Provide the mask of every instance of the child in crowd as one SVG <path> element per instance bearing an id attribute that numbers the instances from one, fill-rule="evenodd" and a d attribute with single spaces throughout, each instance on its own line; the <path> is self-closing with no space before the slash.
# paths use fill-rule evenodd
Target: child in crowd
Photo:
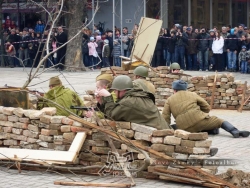
<path id="1" fill-rule="evenodd" d="M 89 54 L 89 61 L 90 59 L 89 63 L 90 63 L 89 65 L 91 70 L 93 70 L 94 65 L 95 66 L 97 55 L 98 57 L 98 54 L 96 50 L 96 49 L 98 46 L 96 42 L 95 41 L 94 37 L 90 37 L 90 42 L 88 42 Z"/>
<path id="2" fill-rule="evenodd" d="M 104 45 L 102 51 L 103 65 L 105 67 L 109 67 L 110 66 L 109 63 L 110 50 L 109 43 L 109 42 L 106 38 L 104 41 Z"/>
<path id="3" fill-rule="evenodd" d="M 248 61 L 250 57 L 249 53 L 246 49 L 246 46 L 242 46 L 242 49 L 239 54 L 239 62 L 241 66 L 241 72 L 242 74 L 247 73 L 247 68 L 248 64 L 247 60 Z"/>
<path id="4" fill-rule="evenodd" d="M 112 53 L 114 58 L 115 66 L 119 66 L 120 68 L 121 64 L 121 58 L 120 60 L 121 52 L 121 45 L 118 41 L 117 39 L 115 40 L 114 41 L 113 51 Z"/>

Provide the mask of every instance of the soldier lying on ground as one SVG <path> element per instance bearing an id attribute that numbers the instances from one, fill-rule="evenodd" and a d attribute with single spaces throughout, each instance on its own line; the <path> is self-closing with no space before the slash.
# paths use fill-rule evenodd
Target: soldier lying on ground
<path id="1" fill-rule="evenodd" d="M 96 97 L 99 103 L 105 107 L 103 111 L 107 117 L 116 121 L 125 121 L 132 122 L 145 125 L 159 129 L 172 129 L 169 125 L 163 118 L 159 112 L 158 108 L 154 103 L 155 99 L 153 94 L 143 91 L 140 89 L 133 89 L 133 85 L 132 81 L 130 77 L 124 75 L 120 75 L 115 78 L 112 84 L 111 89 L 113 89 L 116 94 L 118 101 L 115 103 L 112 96 L 110 92 L 105 89 L 98 90 Z"/>
<path id="2" fill-rule="evenodd" d="M 174 90 L 174 95 L 168 98 L 164 106 L 162 115 L 169 125 L 171 121 L 171 113 L 175 119 L 177 128 L 191 132 L 209 131 L 215 134 L 219 133 L 218 129 L 221 128 L 232 134 L 234 138 L 243 137 L 249 137 L 249 131 L 240 131 L 228 122 L 221 119 L 215 116 L 209 116 L 210 106 L 203 98 L 192 92 L 186 91 L 187 87 L 187 83 L 181 80 L 177 80 L 172 83 L 172 87 Z"/>
<path id="3" fill-rule="evenodd" d="M 56 116 L 57 115 L 67 116 L 71 114 L 70 113 L 61 108 L 54 104 L 46 100 L 47 99 L 48 99 L 62 106 L 66 109 L 80 116 L 82 115 L 82 111 L 80 110 L 74 109 L 70 109 L 70 106 L 84 106 L 84 103 L 82 99 L 78 96 L 76 92 L 73 91 L 68 88 L 65 88 L 62 84 L 61 79 L 60 81 L 59 77 L 52 77 L 51 79 L 50 77 L 49 86 L 50 90 L 46 93 L 45 93 L 43 99 L 39 99 L 38 105 L 38 109 L 41 109 L 45 107 L 55 107 L 57 110 Z"/>
<path id="4" fill-rule="evenodd" d="M 143 66 L 139 66 L 135 68 L 133 74 L 134 72 L 135 78 L 135 80 L 133 82 L 135 90 L 136 88 L 141 89 L 144 91 L 149 92 L 153 94 L 155 94 L 155 87 L 151 82 L 146 80 L 146 77 L 148 77 L 148 68 L 147 68 Z"/>

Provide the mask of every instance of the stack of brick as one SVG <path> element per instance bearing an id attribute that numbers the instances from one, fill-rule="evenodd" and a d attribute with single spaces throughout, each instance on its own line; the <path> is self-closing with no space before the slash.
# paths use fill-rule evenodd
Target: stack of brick
<path id="1" fill-rule="evenodd" d="M 176 80 L 180 79 L 184 80 L 188 82 L 188 90 L 196 93 L 206 100 L 209 104 L 210 103 L 212 96 L 215 75 L 190 77 L 177 75 L 169 74 L 169 67 L 161 66 L 149 72 L 149 77 L 146 79 L 153 83 L 156 89 L 155 99 L 157 107 L 163 107 L 167 98 L 173 94 L 172 86 L 172 82 Z M 214 93 L 214 103 L 213 108 L 228 109 L 237 110 L 240 106 L 243 92 L 244 84 L 239 81 L 235 81 L 233 74 L 217 74 Z M 122 67 L 113 67 L 113 69 L 117 75 L 123 74 L 127 75 L 133 79 L 134 79 L 133 74 L 133 70 L 126 71 L 122 71 Z M 108 68 L 101 69 L 102 73 L 108 73 L 113 74 Z M 250 96 L 250 88 L 248 88 L 245 95 Z M 243 107 L 243 109 L 250 109 L 250 104 Z"/>
<path id="2" fill-rule="evenodd" d="M 151 164 L 148 168 L 148 172 L 153 172 L 154 167 L 159 167 L 164 165 L 171 169 L 171 170 L 175 169 L 181 171 L 180 164 L 188 165 L 192 162 L 193 165 L 200 167 L 204 170 L 214 174 L 217 172 L 217 166 L 211 166 L 207 165 L 206 160 L 210 158 L 210 149 L 212 142 L 211 140 L 208 140 L 208 134 L 204 132 L 202 133 L 191 133 L 186 131 L 180 130 L 171 130 L 167 129 L 163 130 L 157 130 L 154 128 L 134 123 L 131 123 L 131 128 L 134 132 L 134 139 L 144 145 L 152 148 L 152 149 L 167 155 L 181 161 L 181 164 L 173 162 L 167 161 L 163 161 L 155 156 L 150 154 L 150 157 L 154 159 Z M 122 145 L 122 149 L 131 152 L 139 152 L 123 144 Z M 138 154 L 138 159 L 144 159 L 145 156 L 141 154 Z"/>
<path id="3" fill-rule="evenodd" d="M 77 126 L 82 126 L 77 122 L 73 121 L 66 117 L 62 116 L 55 116 L 56 110 L 55 108 L 45 108 L 41 111 L 37 110 L 24 110 L 20 108 L 4 107 L 0 107 L 0 143 L 3 147 L 18 148 L 34 149 L 47 150 L 58 150 L 67 151 L 71 143 L 75 136 L 76 132 Z"/>
<path id="4" fill-rule="evenodd" d="M 0 107 L 0 147 L 20 148 L 46 150 L 58 150 L 67 151 L 69 148 L 75 136 L 77 131 L 86 131 L 86 128 L 80 123 L 63 116 L 55 116 L 56 110 L 55 108 L 45 108 L 39 111 L 37 110 L 24 110 L 20 108 L 4 107 Z M 163 130 L 157 130 L 154 128 L 134 123 L 126 122 L 116 122 L 105 119 L 103 119 L 99 122 L 107 129 L 112 130 L 130 139 L 133 144 L 138 143 L 168 155 L 174 158 L 185 161 L 210 157 L 209 156 L 211 141 L 207 140 L 208 136 L 206 133 L 191 133 L 179 130 L 174 131 L 169 129 Z M 107 135 L 104 134 L 95 129 L 91 129 L 88 133 L 87 137 L 83 145 L 76 164 L 80 164 L 85 166 L 98 165 L 105 165 L 108 159 L 109 152 L 111 152 L 111 148 L 107 140 Z M 139 168 L 143 165 L 145 156 L 135 148 L 132 148 L 118 141 L 113 140 L 114 146 L 121 155 L 128 152 L 132 153 L 135 160 L 131 161 L 130 167 Z M 145 171 L 139 177 L 150 175 L 152 168 L 154 168 L 158 160 L 155 156 L 151 155 L 150 156 L 153 160 L 151 161 L 152 165 L 148 168 L 149 172 Z M 96 169 L 87 170 L 87 172 L 92 173 L 98 172 L 100 168 Z M 85 119 L 85 120 L 93 122 L 93 119 Z M 178 169 L 180 169 L 178 165 L 173 166 Z M 215 169 L 213 172 L 210 168 L 209 172 L 214 173 Z"/>

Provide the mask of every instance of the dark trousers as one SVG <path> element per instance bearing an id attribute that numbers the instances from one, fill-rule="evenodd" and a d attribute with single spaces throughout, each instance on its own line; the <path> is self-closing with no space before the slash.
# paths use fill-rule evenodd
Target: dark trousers
<path id="1" fill-rule="evenodd" d="M 175 49 L 175 61 L 180 64 L 181 69 L 185 69 L 184 60 L 185 50 L 185 46 L 176 46 Z"/>
<path id="2" fill-rule="evenodd" d="M 161 65 L 161 56 L 162 54 L 160 50 L 158 50 L 154 52 L 152 63 L 152 67 L 157 67 Z"/>
<path id="3" fill-rule="evenodd" d="M 223 55 L 224 54 L 213 54 L 214 59 L 214 63 L 215 63 L 213 67 L 213 69 L 219 71 L 220 72 L 224 70 Z"/>
<path id="4" fill-rule="evenodd" d="M 59 63 L 63 64 L 58 66 L 60 69 L 64 69 L 65 60 L 66 50 L 66 46 L 64 46 L 64 47 L 58 50 L 57 53 L 58 63 Z"/>
<path id="5" fill-rule="evenodd" d="M 197 70 L 197 54 L 188 54 L 187 57 L 187 65 L 186 69 L 189 70 Z"/>

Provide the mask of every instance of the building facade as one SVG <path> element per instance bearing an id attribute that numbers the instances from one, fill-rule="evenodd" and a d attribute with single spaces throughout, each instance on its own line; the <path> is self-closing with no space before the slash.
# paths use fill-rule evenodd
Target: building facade
<path id="1" fill-rule="evenodd" d="M 250 0 L 103 0 L 99 3 L 100 8 L 95 17 L 95 23 L 101 22 L 105 22 L 105 27 L 110 29 L 114 26 L 118 27 L 125 26 L 131 30 L 134 24 L 139 22 L 142 16 L 163 20 L 163 27 L 171 28 L 173 24 L 178 23 L 182 25 L 191 25 L 195 28 L 199 28 L 203 26 L 207 28 L 212 28 L 216 26 L 220 28 L 227 25 L 236 26 L 243 24 L 248 27 L 250 26 L 249 18 Z M 92 17 L 91 4 L 92 0 L 89 0 L 90 7 L 88 15 Z"/>

